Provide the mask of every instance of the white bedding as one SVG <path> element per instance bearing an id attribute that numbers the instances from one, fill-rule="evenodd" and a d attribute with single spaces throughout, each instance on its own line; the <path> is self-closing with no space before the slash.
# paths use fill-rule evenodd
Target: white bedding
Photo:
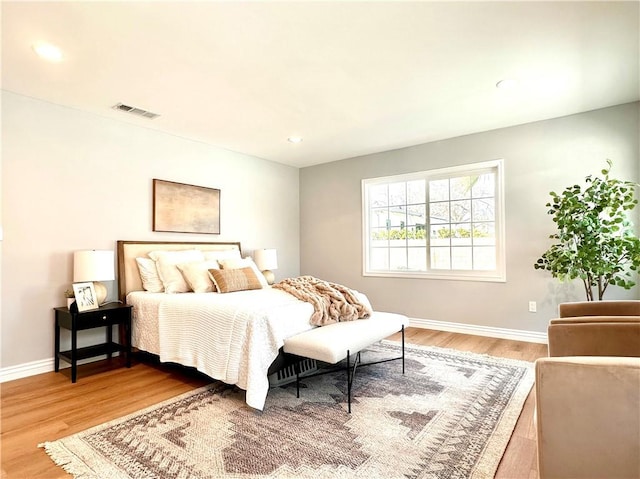
<path id="1" fill-rule="evenodd" d="M 285 292 L 270 288 L 222 294 L 216 293 L 191 293 L 175 294 L 135 292 L 127 294 L 127 303 L 133 305 L 132 343 L 134 347 L 158 355 L 163 362 L 173 362 L 194 367 L 211 377 L 239 387 L 246 390 L 246 401 L 249 406 L 262 410 L 264 405 L 269 386 L 267 371 L 284 343 L 284 339 L 314 327 L 309 322 L 313 309 L 311 304 L 299 300 Z"/>

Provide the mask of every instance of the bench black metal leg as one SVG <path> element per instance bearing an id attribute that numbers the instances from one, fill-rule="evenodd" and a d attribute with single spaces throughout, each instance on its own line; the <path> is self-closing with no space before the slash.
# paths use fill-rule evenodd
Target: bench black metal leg
<path id="1" fill-rule="evenodd" d="M 347 378 L 348 400 L 348 413 L 351 413 L 351 388 L 352 380 L 350 366 L 350 352 L 348 349 L 347 351 L 346 366 L 347 374 Z"/>
<path id="2" fill-rule="evenodd" d="M 403 324 L 401 332 L 402 340 L 402 373 L 404 376 L 405 372 L 405 328 Z"/>
<path id="3" fill-rule="evenodd" d="M 299 362 L 295 362 L 294 364 L 294 368 L 296 375 L 296 388 L 297 398 L 301 397 L 300 396 L 299 386 L 300 384 L 300 369 Z"/>
<path id="4" fill-rule="evenodd" d="M 348 401 L 348 412 L 351 413 L 351 397 L 353 381 L 354 381 L 356 373 L 356 369 L 361 362 L 361 355 L 358 351 L 351 365 L 351 359 L 350 352 L 351 351 L 347 350 L 346 366 L 347 370 L 347 379 Z"/>

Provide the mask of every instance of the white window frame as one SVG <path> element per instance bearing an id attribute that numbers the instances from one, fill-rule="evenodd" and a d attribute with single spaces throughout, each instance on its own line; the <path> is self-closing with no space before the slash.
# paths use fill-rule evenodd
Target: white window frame
<path id="1" fill-rule="evenodd" d="M 506 282 L 505 247 L 505 219 L 504 184 L 504 163 L 502 159 L 488 161 L 412 173 L 375 178 L 363 179 L 361 183 L 362 196 L 363 240 L 363 276 L 380 277 L 434 279 L 461 280 L 493 282 Z M 372 270 L 368 267 L 369 261 L 371 232 L 370 228 L 368 187 L 381 184 L 408 181 L 419 179 L 434 180 L 480 173 L 483 169 L 496 171 L 495 200 L 496 254 L 496 270 L 446 270 L 438 269 L 423 271 L 388 271 Z M 426 247 L 429 257 L 430 239 L 428 233 Z M 427 197 L 426 202 L 427 212 L 429 203 Z"/>

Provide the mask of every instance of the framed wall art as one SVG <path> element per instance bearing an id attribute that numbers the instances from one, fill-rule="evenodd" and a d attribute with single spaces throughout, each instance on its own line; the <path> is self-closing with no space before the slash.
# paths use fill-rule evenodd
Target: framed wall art
<path id="1" fill-rule="evenodd" d="M 153 231 L 162 232 L 176 232 L 214 234 L 220 234 L 220 190 L 211 188 L 155 179 L 153 179 Z"/>

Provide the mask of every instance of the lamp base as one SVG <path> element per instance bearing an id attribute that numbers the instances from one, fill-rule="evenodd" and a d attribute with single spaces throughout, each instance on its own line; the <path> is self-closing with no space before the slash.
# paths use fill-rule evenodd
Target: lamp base
<path id="1" fill-rule="evenodd" d="M 275 280 L 275 276 L 273 272 L 270 270 L 266 270 L 262 271 L 262 273 L 265 278 L 266 279 L 268 284 L 270 285 L 274 284 Z"/>
<path id="2" fill-rule="evenodd" d="M 94 288 L 96 295 L 97 303 L 99 306 L 103 305 L 106 299 L 107 295 L 107 289 L 105 285 L 103 283 L 99 282 L 93 282 Z"/>

